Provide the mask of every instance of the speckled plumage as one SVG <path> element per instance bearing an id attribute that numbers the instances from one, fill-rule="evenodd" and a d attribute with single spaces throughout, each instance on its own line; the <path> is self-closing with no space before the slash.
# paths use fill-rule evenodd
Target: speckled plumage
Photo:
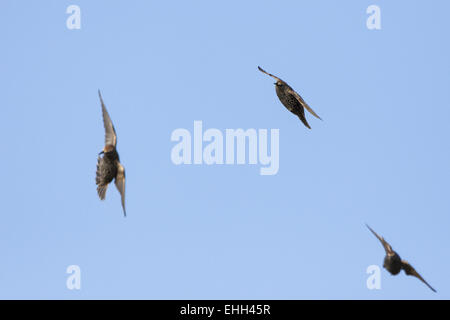
<path id="1" fill-rule="evenodd" d="M 305 108 L 313 115 L 319 119 L 322 120 L 309 106 L 298 93 L 294 90 L 285 82 L 279 78 L 267 72 L 258 66 L 258 69 L 262 72 L 270 76 L 276 80 L 275 86 L 277 95 L 282 104 L 291 112 L 299 117 L 302 122 L 307 128 L 311 129 L 311 128 L 306 119 L 304 110 Z"/>

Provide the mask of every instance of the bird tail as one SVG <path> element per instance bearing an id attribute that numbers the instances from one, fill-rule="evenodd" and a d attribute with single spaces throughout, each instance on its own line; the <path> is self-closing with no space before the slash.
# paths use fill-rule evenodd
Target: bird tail
<path id="1" fill-rule="evenodd" d="M 98 157 L 97 168 L 96 173 L 96 177 L 95 179 L 97 187 L 97 192 L 100 199 L 103 200 L 105 199 L 106 193 L 108 186 L 108 184 L 103 177 L 102 173 L 102 169 L 104 166 L 104 159 L 100 157 Z"/>
<path id="2" fill-rule="evenodd" d="M 297 115 L 302 122 L 307 128 L 311 129 L 310 125 L 308 123 L 304 114 L 297 114 Z"/>
<path id="3" fill-rule="evenodd" d="M 104 200 L 106 196 L 106 192 L 108 187 L 108 184 L 104 185 L 98 185 L 97 189 L 98 195 L 101 200 Z"/>

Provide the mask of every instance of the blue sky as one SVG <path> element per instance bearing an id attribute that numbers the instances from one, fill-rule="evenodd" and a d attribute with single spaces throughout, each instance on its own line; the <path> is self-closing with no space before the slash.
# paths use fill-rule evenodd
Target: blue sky
<path id="1" fill-rule="evenodd" d="M 5 0 L 0 3 L 0 32 L 3 46 L 0 55 L 0 126 L 2 222 L 0 226 L 0 298 L 60 299 L 450 299 L 449 212 L 450 150 L 448 146 L 450 110 L 450 59 L 448 1 L 285 1 L 43 1 L 37 2 Z M 204 128 L 280 129 L 280 166 L 277 175 L 261 176 L 256 165 L 174 165 L 171 160 L 171 133 L 179 127 L 192 131 L 194 120 L 202 120 Z M 98 200 L 95 183 L 96 159 L 105 139 L 97 90 L 100 89 L 118 135 L 118 150 L 127 175 L 127 218 L 123 218 L 118 191 L 111 185 L 105 201 Z M 384 249 L 363 224 L 367 223 L 381 235 L 438 291 L 436 295 L 418 280 L 403 274 L 393 277 L 382 269 L 381 290 L 367 290 L 368 265 L 382 265 Z M 313 130 L 309 130 L 277 100 L 272 79 L 256 70 L 258 65 L 287 81 L 324 120 L 306 115 Z M 366 29 L 366 8 L 373 3 L 381 8 L 381 30 Z M 70 264 L 81 267 L 81 290 L 66 289 L 66 269 Z M 68 30 L 66 8 L 74 3 L 81 8 L 81 30 Z"/>

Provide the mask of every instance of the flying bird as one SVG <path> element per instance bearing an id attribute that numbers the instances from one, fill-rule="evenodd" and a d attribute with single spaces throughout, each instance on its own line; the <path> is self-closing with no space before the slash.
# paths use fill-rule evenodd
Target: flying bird
<path id="1" fill-rule="evenodd" d="M 276 80 L 275 86 L 277 95 L 282 104 L 290 111 L 294 114 L 298 116 L 302 122 L 307 128 L 311 129 L 311 128 L 306 119 L 304 110 L 305 108 L 313 115 L 318 119 L 322 120 L 309 106 L 296 91 L 295 91 L 285 82 L 279 78 L 267 72 L 258 66 L 258 69 L 262 72 L 268 75 Z"/>
<path id="2" fill-rule="evenodd" d="M 380 236 L 372 229 L 366 224 L 367 228 L 377 237 L 382 244 L 385 250 L 386 254 L 384 261 L 383 267 L 389 271 L 392 275 L 397 275 L 403 269 L 406 274 L 413 276 L 419 279 L 424 283 L 434 292 L 436 292 L 436 290 L 428 284 L 414 268 L 410 265 L 408 261 L 402 260 L 398 254 L 394 251 L 388 242 L 384 240 L 384 238 Z"/>
<path id="3" fill-rule="evenodd" d="M 126 216 L 125 201 L 125 170 L 120 162 L 119 155 L 116 149 L 117 139 L 116 132 L 106 108 L 99 89 L 98 92 L 102 108 L 103 122 L 105 130 L 105 145 L 103 149 L 99 154 L 97 163 L 96 180 L 98 196 L 101 200 L 105 199 L 107 189 L 110 182 L 114 179 L 115 184 L 121 196 L 121 200 L 124 216 Z M 101 158 L 100 155 L 104 155 Z"/>

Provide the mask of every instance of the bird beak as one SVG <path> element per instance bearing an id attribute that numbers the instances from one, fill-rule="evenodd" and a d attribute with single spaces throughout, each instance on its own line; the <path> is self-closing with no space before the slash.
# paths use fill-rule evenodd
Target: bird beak
<path id="1" fill-rule="evenodd" d="M 101 151 L 99 154 L 99 155 L 104 154 L 104 151 Z"/>

